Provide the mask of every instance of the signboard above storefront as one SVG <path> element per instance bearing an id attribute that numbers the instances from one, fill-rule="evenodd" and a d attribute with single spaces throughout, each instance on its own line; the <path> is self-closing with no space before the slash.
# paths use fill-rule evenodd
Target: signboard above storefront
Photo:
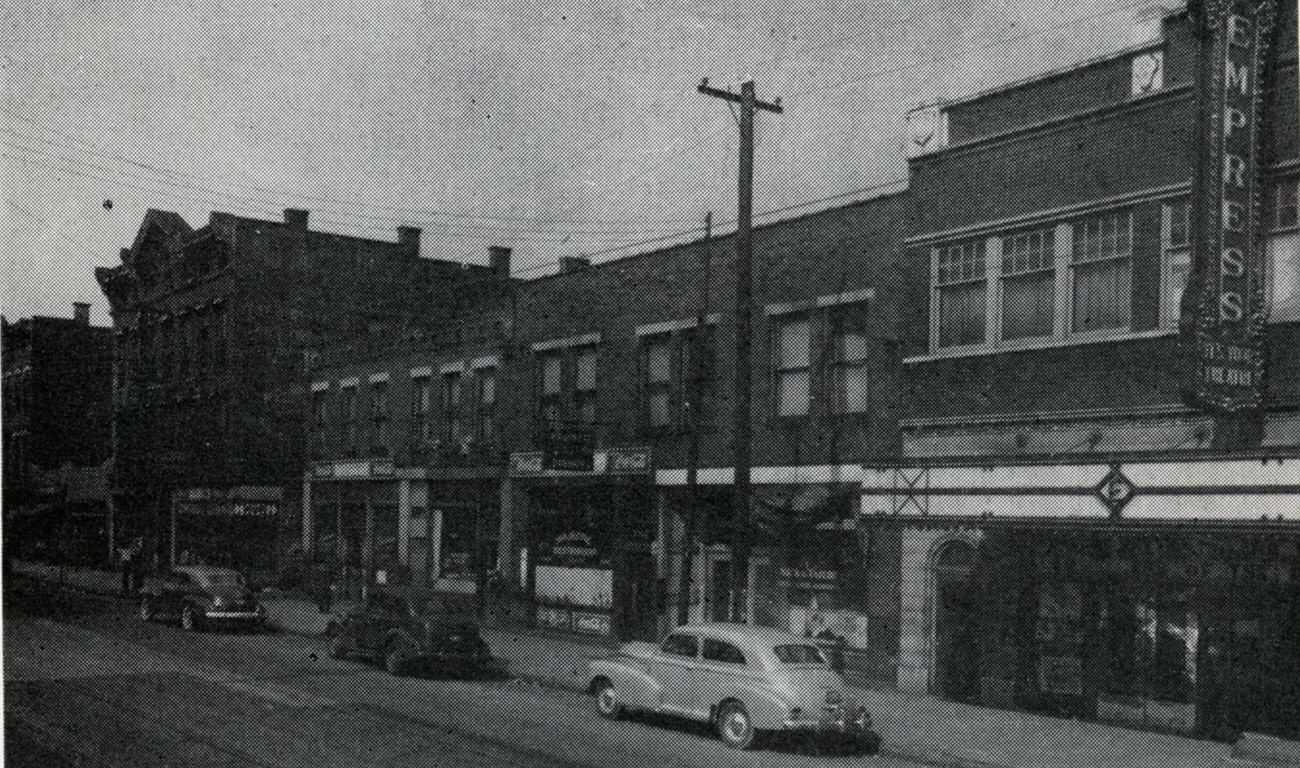
<path id="1" fill-rule="evenodd" d="M 1263 77 L 1274 22 L 1274 0 L 1206 0 L 1196 15 L 1202 41 L 1201 69 L 1197 78 L 1199 157 L 1193 191 L 1192 275 L 1183 302 L 1181 328 L 1188 360 L 1184 396 L 1191 406 L 1218 413 L 1252 411 L 1261 408 L 1264 375 L 1265 263 L 1262 238 L 1260 142 L 1264 88 Z"/>
<path id="2" fill-rule="evenodd" d="M 545 452 L 518 452 L 510 455 L 510 475 L 517 477 L 555 477 L 621 475 L 649 475 L 653 470 L 653 453 L 649 447 L 627 447 L 592 452 L 590 463 L 585 463 L 585 469 L 570 469 L 547 462 Z"/>

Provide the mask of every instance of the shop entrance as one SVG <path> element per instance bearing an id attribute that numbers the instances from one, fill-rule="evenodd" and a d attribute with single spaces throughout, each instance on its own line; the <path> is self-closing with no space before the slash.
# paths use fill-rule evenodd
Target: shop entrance
<path id="1" fill-rule="evenodd" d="M 964 540 L 946 543 L 935 557 L 934 570 L 935 577 L 936 677 L 939 693 L 946 698 L 964 702 L 977 702 L 979 697 L 979 643 L 978 638 L 979 596 L 974 584 L 976 549 Z"/>

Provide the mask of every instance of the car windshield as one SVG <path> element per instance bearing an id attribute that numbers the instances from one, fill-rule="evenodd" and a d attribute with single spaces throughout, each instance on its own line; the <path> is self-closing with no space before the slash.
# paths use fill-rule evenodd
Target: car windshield
<path id="1" fill-rule="evenodd" d="M 455 599 L 440 595 L 414 601 L 417 612 L 422 616 L 433 618 L 445 622 L 452 622 L 459 623 L 472 622 L 476 615 L 473 602 L 462 599 Z"/>
<path id="2" fill-rule="evenodd" d="M 221 589 L 242 588 L 246 585 L 242 575 L 234 571 L 212 571 L 196 573 L 194 577 L 198 584 L 205 589 Z"/>
<path id="3" fill-rule="evenodd" d="M 826 664 L 825 659 L 819 649 L 812 645 L 799 644 L 795 645 L 780 645 L 773 648 L 774 655 L 783 663 L 790 664 Z"/>

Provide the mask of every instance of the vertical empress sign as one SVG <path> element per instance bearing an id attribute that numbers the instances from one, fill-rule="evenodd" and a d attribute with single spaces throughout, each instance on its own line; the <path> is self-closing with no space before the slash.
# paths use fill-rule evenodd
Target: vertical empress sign
<path id="1" fill-rule="evenodd" d="M 1264 68 L 1273 26 L 1274 0 L 1206 0 L 1200 14 L 1201 51 L 1197 93 L 1200 143 L 1193 194 L 1194 238 L 1192 283 L 1184 297 L 1182 326 L 1191 356 L 1185 393 L 1192 405 L 1215 412 L 1235 412 L 1259 409 L 1262 397 L 1265 270 L 1261 228 L 1260 143 Z"/>

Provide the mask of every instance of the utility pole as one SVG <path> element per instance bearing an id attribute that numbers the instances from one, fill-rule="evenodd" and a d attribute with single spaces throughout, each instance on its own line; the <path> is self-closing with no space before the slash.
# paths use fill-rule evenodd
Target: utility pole
<path id="1" fill-rule="evenodd" d="M 682 559 L 679 576 L 677 622 L 679 626 L 688 623 L 695 542 L 699 529 L 698 472 L 703 389 L 705 337 L 710 294 L 712 242 L 712 211 L 706 213 L 703 249 L 703 282 L 701 300 L 696 322 L 691 355 L 690 410 L 687 479 L 687 504 L 685 512 Z"/>
<path id="2" fill-rule="evenodd" d="M 748 587 L 751 447 L 751 404 L 752 264 L 752 215 L 754 138 L 753 121 L 755 110 L 760 109 L 778 114 L 783 113 L 779 98 L 770 103 L 756 100 L 753 80 L 742 81 L 740 94 L 710 87 L 706 77 L 698 87 L 700 93 L 740 105 L 739 124 L 740 128 L 736 281 L 735 393 L 733 439 L 734 482 L 733 487 L 732 587 L 730 600 L 729 617 L 732 621 L 745 621 L 749 618 L 741 600 Z"/>

